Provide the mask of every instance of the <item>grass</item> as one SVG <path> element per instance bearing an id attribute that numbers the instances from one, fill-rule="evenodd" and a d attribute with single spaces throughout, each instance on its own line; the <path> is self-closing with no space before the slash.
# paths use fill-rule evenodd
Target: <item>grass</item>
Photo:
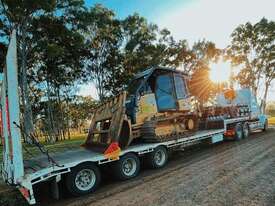
<path id="1" fill-rule="evenodd" d="M 60 152 L 77 148 L 83 143 L 86 136 L 86 134 L 80 134 L 72 137 L 71 140 L 65 140 L 57 142 L 53 144 L 50 144 L 42 143 L 49 152 L 50 154 L 53 153 Z M 27 149 L 25 150 L 23 148 L 23 153 L 24 159 L 28 159 L 32 157 L 32 156 L 36 156 L 40 154 L 41 154 L 39 150 L 36 146 L 25 144 L 23 144 L 23 147 Z M 4 147 L 0 146 L 0 154 L 2 154 L 3 150 L 3 148 Z M 2 160 L 3 156 L 1 155 L 0 156 L 0 163 L 1 163 L 3 159 Z M 26 150 L 27 150 L 33 155 L 29 155 L 27 151 Z"/>
<path id="2" fill-rule="evenodd" d="M 23 199 L 22 195 L 20 195 L 18 191 L 13 188 L 10 187 L 5 184 L 4 183 L 1 176 L 0 177 L 0 205 L 3 206 L 11 206 L 15 205 L 20 206 L 27 205 L 25 200 Z M 71 140 L 67 140 L 56 142 L 58 143 L 50 144 L 42 143 L 49 152 L 51 154 L 74 149 L 79 148 L 82 143 L 83 143 L 85 139 L 87 134 L 79 134 L 71 137 Z M 23 144 L 24 148 L 26 148 L 32 155 L 28 154 L 23 148 L 23 156 L 25 160 L 28 159 L 32 158 L 34 156 L 42 155 L 38 148 L 35 146 L 31 145 Z M 0 146 L 0 164 L 2 164 L 3 157 L 2 152 L 3 154 L 3 146 Z"/>
<path id="3" fill-rule="evenodd" d="M 275 125 L 275 117 L 272 117 L 268 118 L 268 124 L 271 125 Z"/>

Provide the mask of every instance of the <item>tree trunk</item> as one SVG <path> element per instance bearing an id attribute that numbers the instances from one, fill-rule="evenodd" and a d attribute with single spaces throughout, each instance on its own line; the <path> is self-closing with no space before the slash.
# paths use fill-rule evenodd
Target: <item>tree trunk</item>
<path id="1" fill-rule="evenodd" d="M 28 137 L 34 130 L 33 122 L 32 111 L 31 105 L 29 97 L 29 91 L 27 77 L 27 56 L 26 35 L 26 26 L 24 23 L 21 30 L 22 34 L 21 49 L 21 86 L 23 109 L 23 124 L 26 136 L 25 139 L 27 143 L 32 143 L 31 139 Z"/>
<path id="2" fill-rule="evenodd" d="M 268 80 L 265 85 L 265 89 L 264 93 L 263 100 L 261 107 L 263 113 L 265 113 L 266 105 L 267 96 L 270 85 L 270 83 Z"/>
<path id="3" fill-rule="evenodd" d="M 58 103 L 60 114 L 60 119 L 61 129 L 60 127 L 61 133 L 61 139 L 64 140 L 66 139 L 65 132 L 65 125 L 64 123 L 65 119 L 64 110 L 62 104 L 60 93 L 60 87 L 57 87 L 56 90 L 57 95 L 58 99 Z"/>
<path id="4" fill-rule="evenodd" d="M 257 96 L 257 90 L 258 90 L 256 86 L 252 86 L 252 94 L 253 92 L 254 96 Z"/>
<path id="5" fill-rule="evenodd" d="M 48 115 L 48 123 L 49 127 L 48 130 L 50 131 L 48 131 L 50 138 L 51 143 L 55 142 L 56 140 L 56 134 L 57 136 L 56 129 L 54 123 L 52 108 L 50 93 L 50 86 L 48 80 L 47 82 L 47 91 L 46 89 L 47 93 L 48 101 L 47 107 Z"/>
<path id="6" fill-rule="evenodd" d="M 69 122 L 69 118 L 67 118 L 67 125 L 68 123 L 67 130 L 68 138 L 70 141 L 71 137 L 70 132 Z"/>
<path id="7" fill-rule="evenodd" d="M 66 107 L 67 113 L 66 118 L 67 132 L 69 141 L 71 138 L 70 131 L 70 127 L 69 123 L 70 123 L 69 119 L 70 117 L 68 109 L 69 111 L 69 105 L 67 95 L 65 98 L 66 103 Z"/>

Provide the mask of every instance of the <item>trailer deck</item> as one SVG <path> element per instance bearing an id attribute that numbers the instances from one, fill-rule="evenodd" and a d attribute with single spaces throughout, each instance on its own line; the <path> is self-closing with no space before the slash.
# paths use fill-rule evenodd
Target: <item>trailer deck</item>
<path id="1" fill-rule="evenodd" d="M 130 146 L 126 149 L 122 150 L 121 151 L 117 159 L 106 158 L 103 153 L 100 153 L 83 147 L 73 150 L 67 151 L 60 153 L 56 153 L 50 156 L 55 160 L 56 164 L 51 162 L 46 155 L 40 156 L 33 158 L 24 161 L 24 175 L 18 187 L 21 192 L 22 188 L 28 191 L 28 197 L 24 196 L 30 204 L 36 204 L 35 198 L 33 192 L 33 186 L 41 182 L 47 181 L 54 180 L 56 183 L 60 181 L 63 174 L 70 173 L 73 168 L 83 163 L 91 162 L 100 165 L 119 160 L 123 155 L 130 153 L 134 153 L 139 156 L 152 152 L 159 146 L 164 146 L 169 149 L 178 148 L 182 149 L 193 144 L 199 143 L 203 140 L 209 140 L 210 143 L 215 143 L 220 142 L 224 140 L 224 134 L 229 124 L 242 122 L 246 122 L 250 119 L 246 117 L 241 117 L 232 119 L 224 120 L 224 128 L 220 129 L 215 129 L 203 130 L 197 131 L 187 136 L 180 136 L 175 139 L 162 142 L 154 143 L 142 143 Z M 262 128 L 263 124 L 259 126 L 259 122 L 257 121 L 255 122 L 251 122 L 251 126 L 257 124 L 257 128 Z"/>
<path id="2" fill-rule="evenodd" d="M 61 153 L 57 153 L 50 156 L 58 163 L 58 166 L 50 162 L 45 155 L 34 158 L 29 159 L 24 161 L 25 177 L 24 175 L 23 181 L 29 181 L 32 185 L 51 178 L 56 175 L 63 174 L 70 171 L 70 167 L 71 168 L 75 166 L 84 162 L 94 162 L 99 164 L 103 164 L 117 160 L 108 159 L 101 153 L 92 150 L 81 147 L 80 148 L 72 151 L 66 151 Z M 153 151 L 157 146 L 164 145 L 170 148 L 174 147 L 179 146 L 183 148 L 195 142 L 203 140 L 208 138 L 212 138 L 213 143 L 223 140 L 222 136 L 225 130 L 221 129 L 212 129 L 214 130 L 197 131 L 192 135 L 188 137 L 180 138 L 164 142 L 156 143 L 145 143 L 131 146 L 126 149 L 121 151 L 120 156 L 130 152 L 136 153 L 140 155 Z"/>

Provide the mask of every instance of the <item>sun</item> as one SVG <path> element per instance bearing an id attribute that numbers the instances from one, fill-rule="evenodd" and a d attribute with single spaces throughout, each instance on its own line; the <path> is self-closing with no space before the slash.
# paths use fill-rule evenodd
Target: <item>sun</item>
<path id="1" fill-rule="evenodd" d="M 210 66 L 210 71 L 209 75 L 212 82 L 213 81 L 215 83 L 221 83 L 228 82 L 230 78 L 231 74 L 231 66 L 229 62 L 223 61 L 221 60 L 216 63 L 212 63 Z"/>

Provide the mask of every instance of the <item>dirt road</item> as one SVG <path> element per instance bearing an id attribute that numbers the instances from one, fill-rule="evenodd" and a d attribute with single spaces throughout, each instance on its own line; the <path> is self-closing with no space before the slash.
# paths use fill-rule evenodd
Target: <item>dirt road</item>
<path id="1" fill-rule="evenodd" d="M 122 182 L 117 182 L 114 180 L 104 180 L 107 182 L 94 194 L 85 197 L 77 198 L 70 198 L 50 204 L 57 206 L 65 205 L 70 206 L 88 205 L 89 206 L 119 206 L 123 205 L 132 206 L 155 205 L 159 206 L 174 205 L 183 205 L 187 206 L 192 205 L 247 205 L 251 206 L 256 205 L 275 205 L 275 129 L 271 129 L 267 132 L 254 134 L 248 139 L 243 140 L 240 142 L 225 142 L 218 145 L 196 147 L 184 152 L 178 152 L 171 157 L 169 163 L 165 168 L 158 170 L 153 170 L 143 169 L 140 176 L 130 181 Z"/>

